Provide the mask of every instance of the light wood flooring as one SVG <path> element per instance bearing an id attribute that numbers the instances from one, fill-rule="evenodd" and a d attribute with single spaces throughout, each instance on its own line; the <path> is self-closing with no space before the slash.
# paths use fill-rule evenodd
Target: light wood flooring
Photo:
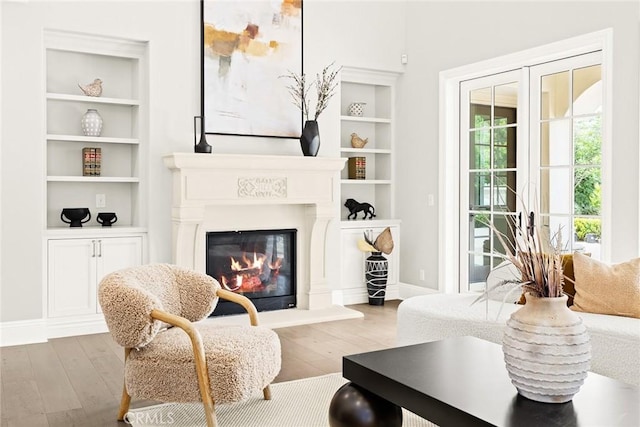
<path id="1" fill-rule="evenodd" d="M 122 427 L 127 425 L 116 421 L 122 388 L 123 372 L 123 351 L 107 333 L 83 336 L 53 339 L 46 343 L 0 348 L 2 362 L 0 372 L 1 427 L 116 426 Z M 365 318 L 320 323 L 276 329 L 282 344 L 282 369 L 275 382 L 285 381 L 341 371 L 342 355 L 394 347 L 396 338 L 396 312 L 399 301 L 387 301 L 384 306 L 371 306 L 364 304 L 348 306 L 364 313 Z M 132 408 L 149 405 L 155 402 L 133 400 Z"/>

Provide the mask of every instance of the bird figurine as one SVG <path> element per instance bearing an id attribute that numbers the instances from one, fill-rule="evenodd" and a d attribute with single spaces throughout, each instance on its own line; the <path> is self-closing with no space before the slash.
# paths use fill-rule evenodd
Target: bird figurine
<path id="1" fill-rule="evenodd" d="M 96 78 L 92 83 L 85 85 L 78 84 L 79 87 L 85 95 L 93 97 L 97 97 L 101 96 L 102 92 L 102 79 Z"/>
<path id="2" fill-rule="evenodd" d="M 359 137 L 356 133 L 352 133 L 351 136 L 351 144 L 353 148 L 363 148 L 368 142 L 368 138 L 363 139 Z"/>

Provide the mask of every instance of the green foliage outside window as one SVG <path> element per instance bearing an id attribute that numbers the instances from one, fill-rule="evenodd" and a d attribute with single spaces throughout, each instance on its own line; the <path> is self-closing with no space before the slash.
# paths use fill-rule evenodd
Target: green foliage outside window
<path id="1" fill-rule="evenodd" d="M 601 214 L 601 116 L 574 120 L 575 163 L 574 176 L 574 207 L 576 215 L 593 215 L 597 216 Z M 584 240 L 586 234 L 591 233 L 601 237 L 601 220 L 597 218 L 574 218 L 574 227 L 578 240 Z"/>
<path id="2" fill-rule="evenodd" d="M 586 234 L 591 233 L 601 236 L 601 219 L 585 218 L 575 218 L 574 221 L 575 232 L 577 236 L 578 240 L 584 241 Z"/>

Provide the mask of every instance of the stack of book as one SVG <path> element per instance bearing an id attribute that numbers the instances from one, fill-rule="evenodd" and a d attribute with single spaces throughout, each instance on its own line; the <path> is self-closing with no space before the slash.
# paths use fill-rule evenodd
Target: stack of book
<path id="1" fill-rule="evenodd" d="M 82 149 L 83 165 L 83 176 L 100 176 L 101 172 L 101 148 L 90 147 L 86 147 Z"/>
<path id="2" fill-rule="evenodd" d="M 366 157 L 348 157 L 348 178 L 351 179 L 362 179 L 362 180 L 366 179 Z"/>

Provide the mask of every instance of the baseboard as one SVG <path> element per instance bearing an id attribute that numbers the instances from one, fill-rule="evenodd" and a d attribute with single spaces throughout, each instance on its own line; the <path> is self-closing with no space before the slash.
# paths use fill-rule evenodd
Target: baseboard
<path id="1" fill-rule="evenodd" d="M 108 332 L 108 329 L 105 321 L 103 315 L 98 315 L 78 316 L 71 318 L 52 318 L 47 320 L 47 338 L 57 338 L 81 335 L 85 335 Z"/>
<path id="2" fill-rule="evenodd" d="M 44 319 L 32 319 L 34 320 L 29 320 L 2 322 L 0 324 L 0 347 L 13 346 L 18 345 L 38 343 L 42 343 L 47 341 L 46 328 L 46 323 Z"/>
<path id="3" fill-rule="evenodd" d="M 406 299 L 415 296 L 426 295 L 440 292 L 436 289 L 428 288 L 420 286 L 404 283 L 399 283 L 399 299 Z"/>
<path id="4" fill-rule="evenodd" d="M 345 289 L 338 291 L 334 291 L 333 298 L 333 304 L 348 305 L 368 303 L 368 294 L 363 284 L 363 288 L 357 288 Z M 385 300 L 391 300 L 400 299 L 399 285 L 388 285 L 386 291 Z"/>

